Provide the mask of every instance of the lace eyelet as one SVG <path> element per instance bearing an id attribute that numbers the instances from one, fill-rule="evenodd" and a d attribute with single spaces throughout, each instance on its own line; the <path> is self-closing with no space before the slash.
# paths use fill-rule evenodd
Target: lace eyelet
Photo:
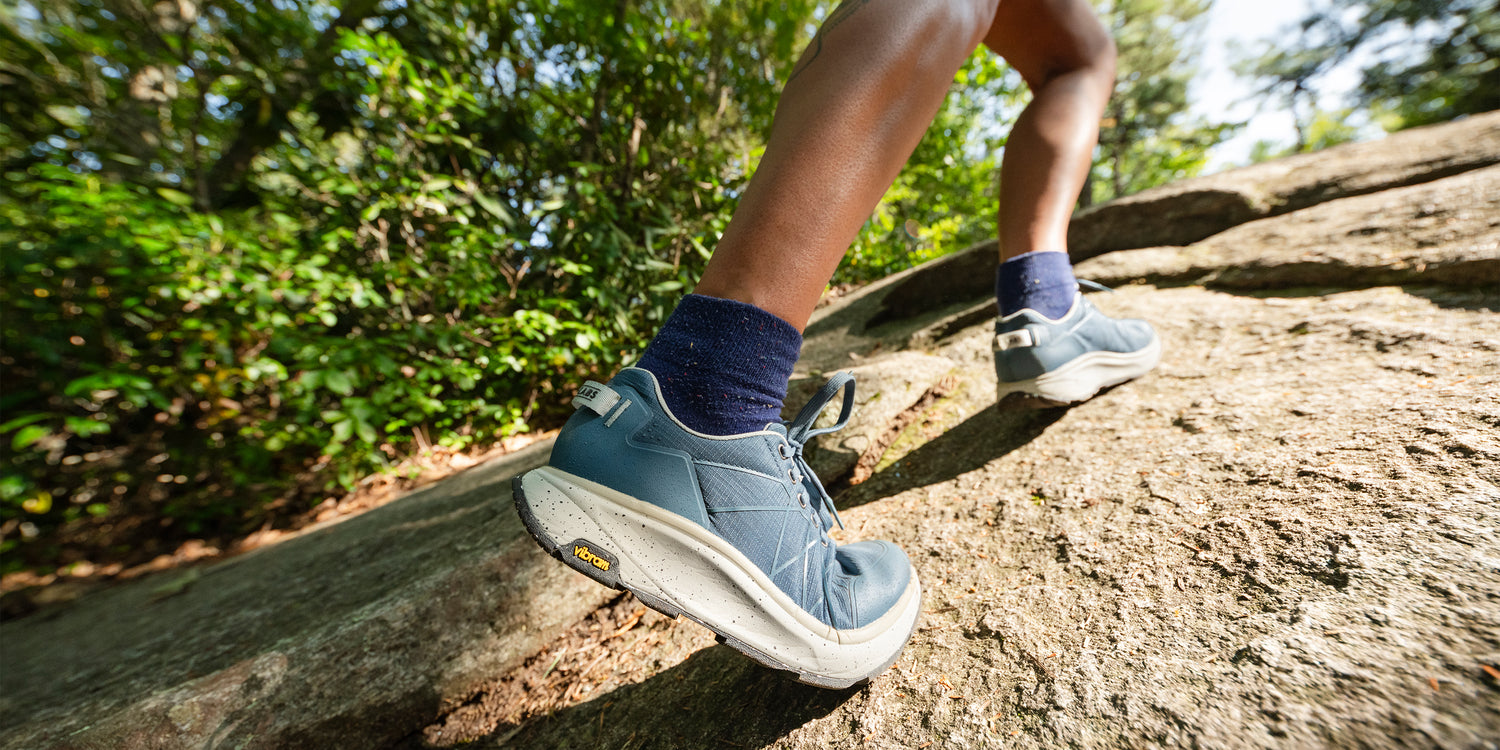
<path id="1" fill-rule="evenodd" d="M 802 480 L 799 472 L 798 472 L 793 468 L 788 470 L 787 475 L 789 480 L 794 484 L 800 484 Z"/>
<path id="2" fill-rule="evenodd" d="M 803 508 L 808 508 L 807 499 L 805 493 L 800 492 L 796 494 L 799 505 Z"/>
<path id="3" fill-rule="evenodd" d="M 779 443 L 777 446 L 777 452 L 780 458 L 784 460 L 790 460 L 792 456 L 786 443 Z"/>

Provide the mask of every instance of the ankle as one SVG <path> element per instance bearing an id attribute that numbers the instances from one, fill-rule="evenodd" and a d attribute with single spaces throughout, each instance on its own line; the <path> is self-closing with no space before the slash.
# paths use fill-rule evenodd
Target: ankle
<path id="1" fill-rule="evenodd" d="M 669 411 L 686 426 L 700 433 L 723 436 L 760 430 L 779 420 L 788 382 L 803 341 L 799 332 L 784 320 L 755 306 L 732 300 L 693 294 L 684 297 L 636 365 L 656 376 Z"/>
<path id="2" fill-rule="evenodd" d="M 1070 308 L 1078 288 L 1067 253 L 1054 251 L 1037 251 L 1016 256 L 1001 263 L 996 274 L 996 296 L 1002 318 L 1028 308 L 1052 319 L 1062 318 Z"/>

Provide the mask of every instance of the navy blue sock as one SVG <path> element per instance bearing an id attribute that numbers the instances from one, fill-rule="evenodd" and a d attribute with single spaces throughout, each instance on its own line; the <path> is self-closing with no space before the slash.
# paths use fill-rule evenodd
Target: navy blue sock
<path id="1" fill-rule="evenodd" d="M 1078 287 L 1068 255 L 1064 252 L 1048 251 L 1034 251 L 1014 257 L 1001 263 L 997 271 L 996 295 L 1002 317 L 1029 308 L 1051 319 L 1058 319 L 1065 315 L 1071 307 Z"/>
<path id="2" fill-rule="evenodd" d="M 689 294 L 679 303 L 636 365 L 656 375 L 670 411 L 689 428 L 711 435 L 731 435 L 764 429 L 768 423 L 779 421 L 788 383 L 801 348 L 802 337 L 795 327 L 778 317 L 752 305 L 732 300 Z"/>

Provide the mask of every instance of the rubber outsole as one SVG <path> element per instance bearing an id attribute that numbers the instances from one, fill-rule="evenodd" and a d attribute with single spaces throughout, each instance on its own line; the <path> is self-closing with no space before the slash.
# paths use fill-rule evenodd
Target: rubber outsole
<path id="1" fill-rule="evenodd" d="M 1097 395 L 1102 390 L 1138 378 L 1156 367 L 1161 357 L 1160 338 L 1153 336 L 1150 343 L 1140 351 L 1128 353 L 1093 352 L 1078 357 L 1059 368 L 1033 379 L 1012 382 L 1000 381 L 997 385 L 997 403 L 1009 408 L 1050 408 L 1080 403 Z M 1078 385 L 1079 376 L 1090 379 L 1082 387 Z"/>
<path id="2" fill-rule="evenodd" d="M 685 617 L 714 633 L 716 641 L 727 645 L 766 667 L 791 674 L 798 682 L 827 689 L 844 690 L 865 685 L 892 666 L 905 648 L 896 651 L 889 659 L 865 676 L 850 680 L 832 678 L 803 670 L 779 660 L 752 645 L 724 632 L 697 616 L 636 587 L 620 579 L 612 557 L 597 544 L 590 548 L 610 563 L 606 569 L 588 562 L 576 555 L 565 554 L 564 549 L 577 544 L 590 544 L 589 540 L 578 540 L 564 544 L 553 539 L 544 531 L 541 524 L 527 504 L 522 474 L 512 479 L 513 498 L 516 509 L 528 532 L 541 548 L 549 555 L 593 580 L 614 590 L 629 591 L 646 606 L 669 617 Z M 903 643 L 908 642 L 915 631 L 918 618 L 914 619 Z"/>

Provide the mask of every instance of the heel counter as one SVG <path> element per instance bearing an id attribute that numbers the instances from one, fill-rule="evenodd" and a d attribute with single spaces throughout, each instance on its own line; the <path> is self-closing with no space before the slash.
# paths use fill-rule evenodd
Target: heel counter
<path id="1" fill-rule="evenodd" d="M 1016 382 L 1033 379 L 1043 374 L 1046 370 L 1038 354 L 1037 347 L 1032 347 L 994 351 L 994 358 L 998 379 L 1002 382 Z"/>
<path id="2" fill-rule="evenodd" d="M 653 418 L 649 401 L 633 390 L 621 388 L 621 393 L 628 398 L 606 416 L 598 415 L 587 409 L 579 409 L 565 424 L 555 443 L 549 465 L 570 474 L 605 486 L 683 516 L 706 528 L 710 527 L 692 458 L 685 453 L 645 443 L 635 438 Z"/>

